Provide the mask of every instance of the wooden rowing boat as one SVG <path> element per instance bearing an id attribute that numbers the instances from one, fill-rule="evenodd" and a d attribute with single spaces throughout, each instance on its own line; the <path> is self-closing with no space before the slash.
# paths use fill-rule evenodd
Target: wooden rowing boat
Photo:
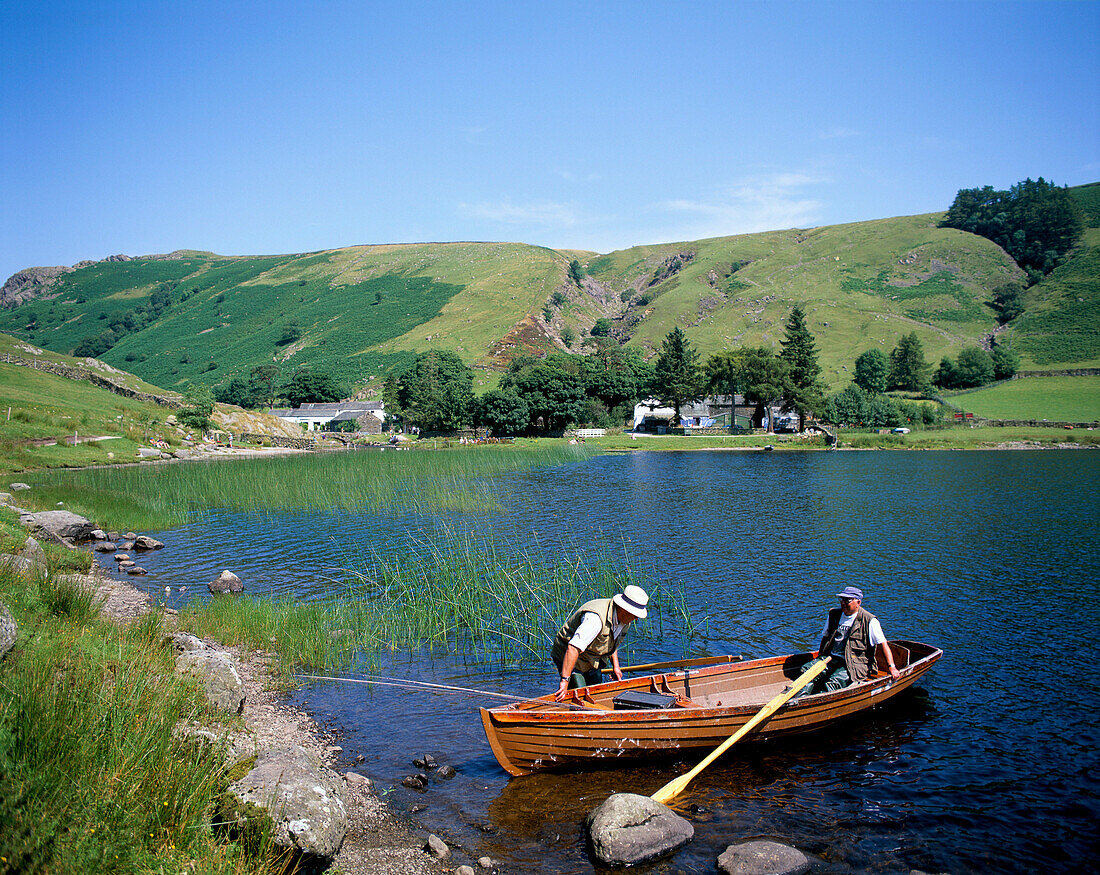
<path id="1" fill-rule="evenodd" d="M 502 767 L 515 776 L 541 769 L 575 766 L 625 757 L 652 755 L 695 748 L 714 748 L 735 732 L 796 677 L 802 665 L 815 654 L 806 653 L 682 669 L 659 674 L 610 682 L 570 691 L 565 700 L 557 703 L 552 695 L 480 711 L 489 744 Z M 829 693 L 809 695 L 790 701 L 755 731 L 751 738 L 772 738 L 813 731 L 881 704 L 912 685 L 943 655 L 940 648 L 900 639 L 889 643 L 901 676 L 895 682 L 888 673 L 880 651 L 878 670 L 866 682 Z M 646 699 L 645 694 L 660 697 L 664 708 L 625 709 L 626 700 Z"/>

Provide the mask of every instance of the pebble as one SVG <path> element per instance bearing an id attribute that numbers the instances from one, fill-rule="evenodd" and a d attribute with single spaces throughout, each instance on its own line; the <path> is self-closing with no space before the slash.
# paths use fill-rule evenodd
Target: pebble
<path id="1" fill-rule="evenodd" d="M 426 851 L 437 860 L 445 860 L 450 854 L 450 850 L 444 841 L 434 834 L 429 834 L 424 850 Z"/>
<path id="2" fill-rule="evenodd" d="M 478 866 L 483 869 L 491 869 L 493 866 L 493 862 L 491 858 L 487 857 L 481 857 L 478 861 Z"/>

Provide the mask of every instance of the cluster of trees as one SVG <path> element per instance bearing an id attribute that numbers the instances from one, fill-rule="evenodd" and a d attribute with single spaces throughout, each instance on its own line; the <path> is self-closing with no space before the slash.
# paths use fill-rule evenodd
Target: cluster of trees
<path id="1" fill-rule="evenodd" d="M 969 389 L 999 380 L 1008 380 L 1020 367 L 1020 357 L 1010 349 L 996 345 L 989 351 L 976 347 L 968 347 L 959 353 L 957 360 L 945 355 L 935 372 L 925 359 L 921 341 L 914 331 L 900 339 L 888 356 L 879 349 L 869 349 L 857 358 L 852 383 L 862 394 L 858 396 L 872 401 L 883 393 L 893 390 L 908 392 L 926 392 L 934 385 L 942 389 Z M 846 417 L 851 408 L 846 401 L 839 401 L 840 406 L 826 407 L 826 412 L 832 411 L 841 417 L 834 422 L 861 422 Z M 869 425 L 880 417 L 873 416 L 862 421 Z M 835 394 L 828 402 L 837 401 Z M 860 407 L 865 414 L 868 408 Z"/>
<path id="2" fill-rule="evenodd" d="M 983 236 L 1002 247 L 1028 274 L 1031 282 L 1036 282 L 1055 268 L 1079 239 L 1084 226 L 1080 210 L 1067 188 L 1054 185 L 1041 177 L 1035 181 L 1028 179 L 1013 186 L 1007 191 L 994 190 L 991 186 L 960 190 L 940 224 Z"/>
<path id="3" fill-rule="evenodd" d="M 387 378 L 383 395 L 387 411 L 426 431 L 447 431 L 470 426 L 486 426 L 499 435 L 558 431 L 573 423 L 590 423 L 604 426 L 623 421 L 632 411 L 636 399 L 648 393 L 653 381 L 653 366 L 645 362 L 637 350 L 606 344 L 585 358 L 556 352 L 545 357 L 519 356 L 511 362 L 498 387 L 475 398 L 472 392 L 472 373 L 456 354 L 442 350 L 421 354 L 412 366 Z"/>
<path id="4" fill-rule="evenodd" d="M 302 368 L 297 369 L 285 383 L 280 382 L 281 372 L 277 365 L 270 364 L 252 368 L 248 379 L 236 377 L 214 390 L 213 396 L 216 401 L 251 409 L 274 406 L 277 399 L 284 399 L 290 407 L 298 407 L 306 403 L 319 403 L 339 401 L 346 396 L 345 390 L 328 373 Z"/>

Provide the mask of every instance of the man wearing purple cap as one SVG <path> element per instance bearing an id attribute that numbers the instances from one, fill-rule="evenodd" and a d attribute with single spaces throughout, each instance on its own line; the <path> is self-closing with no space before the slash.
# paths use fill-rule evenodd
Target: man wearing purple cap
<path id="1" fill-rule="evenodd" d="M 863 591 L 855 586 L 847 586 L 837 595 L 841 607 L 831 609 L 821 633 L 818 658 L 829 658 L 829 668 L 795 696 L 811 693 L 831 692 L 866 680 L 875 666 L 876 648 L 881 646 L 892 678 L 896 680 L 900 675 L 878 619 L 862 608 Z"/>

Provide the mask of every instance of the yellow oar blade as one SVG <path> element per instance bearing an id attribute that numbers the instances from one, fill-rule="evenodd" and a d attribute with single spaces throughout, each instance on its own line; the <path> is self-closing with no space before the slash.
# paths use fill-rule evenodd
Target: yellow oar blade
<path id="1" fill-rule="evenodd" d="M 671 781 L 651 796 L 654 800 L 666 805 L 682 793 L 691 781 L 731 746 L 766 720 L 799 691 L 825 670 L 828 664 L 828 659 L 821 659 L 796 679 L 789 688 L 771 700 L 755 715 L 735 733 L 720 745 L 691 771 Z"/>

